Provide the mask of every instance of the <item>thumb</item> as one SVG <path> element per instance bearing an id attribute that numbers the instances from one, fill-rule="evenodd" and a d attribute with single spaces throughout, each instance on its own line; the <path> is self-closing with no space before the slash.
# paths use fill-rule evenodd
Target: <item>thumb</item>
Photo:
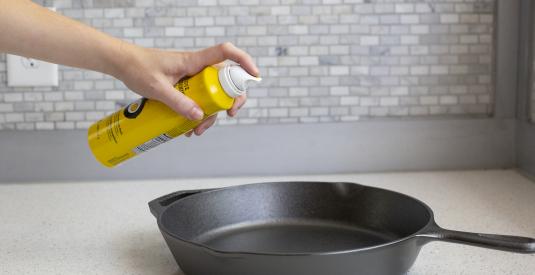
<path id="1" fill-rule="evenodd" d="M 200 120 L 204 117 L 204 113 L 198 105 L 192 100 L 171 86 L 169 86 L 162 94 L 161 92 L 159 100 L 171 108 L 171 109 L 189 119 L 190 120 Z"/>

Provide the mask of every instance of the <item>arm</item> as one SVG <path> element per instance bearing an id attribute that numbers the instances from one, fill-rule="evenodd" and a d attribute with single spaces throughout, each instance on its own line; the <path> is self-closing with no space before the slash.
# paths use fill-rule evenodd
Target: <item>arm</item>
<path id="1" fill-rule="evenodd" d="M 28 0 L 0 0 L 0 52 L 10 53 L 75 67 L 97 71 L 111 75 L 122 81 L 133 91 L 143 96 L 161 101 L 177 112 L 193 120 L 202 118 L 202 112 L 196 104 L 181 93 L 177 93 L 173 86 L 181 78 L 198 73 L 207 66 L 231 59 L 243 66 L 250 73 L 255 75 L 259 73 L 250 56 L 243 51 L 228 43 L 223 44 L 196 52 L 176 52 L 142 48 L 110 36 L 83 24 L 48 10 Z M 215 122 L 215 117 L 207 120 L 194 130 L 198 136 Z M 229 116 L 234 116 L 239 108 L 245 103 L 245 96 L 237 99 L 232 109 L 228 111 Z"/>

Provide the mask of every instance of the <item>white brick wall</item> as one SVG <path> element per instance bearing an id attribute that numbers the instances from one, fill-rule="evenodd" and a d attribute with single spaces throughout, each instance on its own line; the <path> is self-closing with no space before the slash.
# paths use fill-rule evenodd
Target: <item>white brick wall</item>
<path id="1" fill-rule="evenodd" d="M 237 119 L 225 118 L 220 120 L 220 125 L 276 123 L 305 123 L 349 121 L 382 117 L 449 115 L 479 116 L 486 115 L 493 109 L 493 50 L 494 0 L 371 0 L 367 1 L 331 0 L 314 1 L 306 0 L 284 1 L 195 0 L 187 1 L 121 0 L 108 1 L 35 0 L 42 4 L 58 7 L 58 11 L 111 34 L 146 47 L 157 47 L 181 50 L 193 50 L 226 41 L 230 41 L 250 52 L 258 63 L 265 81 L 250 91 L 250 100 Z M 21 129 L 36 130 L 85 128 L 93 122 L 137 97 L 120 82 L 102 74 L 60 66 L 60 86 L 56 88 L 10 88 L 6 86 L 5 55 L 0 55 L 0 129 Z"/>

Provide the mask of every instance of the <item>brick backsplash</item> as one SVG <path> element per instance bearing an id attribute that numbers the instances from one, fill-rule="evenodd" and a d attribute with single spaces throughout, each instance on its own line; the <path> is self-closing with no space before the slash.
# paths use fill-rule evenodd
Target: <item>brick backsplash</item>
<path id="1" fill-rule="evenodd" d="M 494 99 L 493 68 L 495 0 L 265 0 L 186 0 L 176 1 L 154 0 L 50 0 L 38 2 L 47 6 L 55 6 L 60 13 L 84 22 L 105 32 L 143 46 L 183 50 L 199 49 L 229 40 L 252 54 L 262 71 L 264 82 L 251 90 L 248 103 L 236 119 L 220 119 L 219 124 L 248 124 L 338 122 L 387 117 L 421 117 L 450 115 L 483 116 L 491 114 Z M 137 97 L 120 82 L 103 74 L 60 66 L 60 86 L 55 88 L 12 88 L 6 86 L 5 55 L 0 55 L 0 129 L 85 129 L 94 121 L 119 108 Z"/>

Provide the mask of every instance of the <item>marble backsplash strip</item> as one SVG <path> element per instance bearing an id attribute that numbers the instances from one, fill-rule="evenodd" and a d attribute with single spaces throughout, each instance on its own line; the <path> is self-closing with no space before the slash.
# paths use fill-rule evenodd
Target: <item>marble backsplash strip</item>
<path id="1" fill-rule="evenodd" d="M 459 0 L 425 1 L 417 0 L 192 0 L 170 1 L 166 0 L 45 0 L 38 3 L 56 7 L 59 12 L 113 35 L 143 46 L 182 50 L 200 49 L 228 40 L 245 49 L 255 57 L 265 80 L 261 86 L 252 89 L 249 101 L 237 119 L 220 119 L 219 124 L 303 123 L 349 121 L 387 117 L 468 116 L 486 116 L 492 113 L 494 89 L 493 81 L 495 0 Z M 6 79 L 5 55 L 0 55 L 0 129 L 84 129 L 95 121 L 138 97 L 126 89 L 122 83 L 103 74 L 60 66 L 60 86 L 52 88 L 7 88 Z"/>

